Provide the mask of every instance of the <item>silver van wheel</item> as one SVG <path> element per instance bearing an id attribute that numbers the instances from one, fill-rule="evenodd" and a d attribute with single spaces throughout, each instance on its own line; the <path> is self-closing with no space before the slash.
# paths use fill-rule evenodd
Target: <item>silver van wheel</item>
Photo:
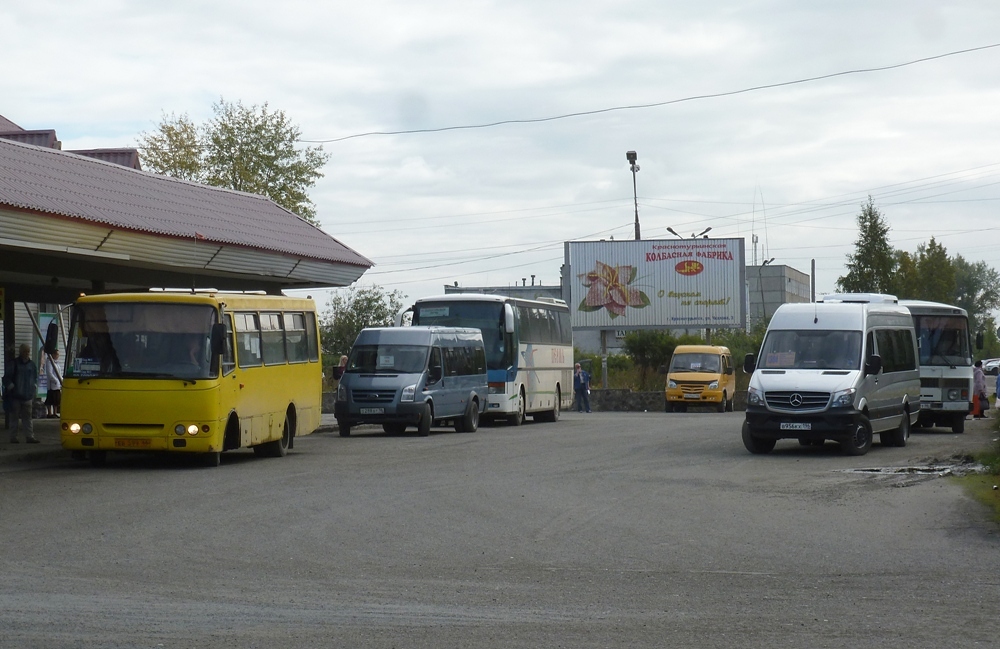
<path id="1" fill-rule="evenodd" d="M 742 427 L 742 439 L 747 450 L 753 454 L 765 454 L 771 452 L 774 448 L 776 444 L 776 439 L 755 437 L 752 433 L 748 423 L 745 420 Z"/>
<path id="2" fill-rule="evenodd" d="M 867 417 L 861 416 L 859 420 L 853 427 L 850 436 L 841 442 L 842 449 L 845 454 L 853 456 L 860 456 L 866 454 L 869 450 L 872 444 L 872 440 L 873 436 L 871 427 Z"/>
<path id="3" fill-rule="evenodd" d="M 890 431 L 886 431 L 880 434 L 880 438 L 883 446 L 905 447 L 910 434 L 910 429 L 909 412 L 903 411 L 902 419 L 898 428 Z"/>
<path id="4" fill-rule="evenodd" d="M 432 426 L 433 412 L 432 405 L 429 403 L 425 403 L 422 410 L 418 427 L 418 433 L 422 436 L 429 436 L 431 427 Z"/>
<path id="5" fill-rule="evenodd" d="M 462 427 L 464 432 L 477 432 L 479 421 L 479 405 L 477 400 L 471 400 L 466 413 L 463 419 L 463 425 Z"/>

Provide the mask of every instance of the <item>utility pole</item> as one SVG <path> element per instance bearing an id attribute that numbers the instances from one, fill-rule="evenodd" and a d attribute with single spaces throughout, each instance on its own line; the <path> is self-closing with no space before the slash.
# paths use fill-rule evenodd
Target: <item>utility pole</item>
<path id="1" fill-rule="evenodd" d="M 636 182 L 636 173 L 641 169 L 637 163 L 636 165 L 637 155 L 635 151 L 628 151 L 626 154 L 632 172 L 633 178 L 634 201 L 635 207 L 635 240 L 638 241 L 641 239 L 640 234 L 640 228 L 638 212 Z"/>

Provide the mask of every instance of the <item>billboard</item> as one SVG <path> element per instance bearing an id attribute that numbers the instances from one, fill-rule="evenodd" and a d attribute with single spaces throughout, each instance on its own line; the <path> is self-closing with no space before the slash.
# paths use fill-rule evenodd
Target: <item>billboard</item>
<path id="1" fill-rule="evenodd" d="M 572 323 L 573 328 L 629 330 L 655 328 L 744 328 L 746 323 L 745 252 L 743 238 L 693 239 L 663 240 L 566 242 L 565 252 Z"/>

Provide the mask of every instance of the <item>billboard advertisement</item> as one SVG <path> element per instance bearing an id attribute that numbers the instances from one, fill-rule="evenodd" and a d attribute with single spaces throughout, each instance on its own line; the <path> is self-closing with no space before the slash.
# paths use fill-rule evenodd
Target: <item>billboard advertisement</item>
<path id="1" fill-rule="evenodd" d="M 565 247 L 572 324 L 573 328 L 627 330 L 654 328 L 743 328 L 746 323 L 745 252 L 743 238 L 693 239 L 665 240 L 566 242 Z"/>

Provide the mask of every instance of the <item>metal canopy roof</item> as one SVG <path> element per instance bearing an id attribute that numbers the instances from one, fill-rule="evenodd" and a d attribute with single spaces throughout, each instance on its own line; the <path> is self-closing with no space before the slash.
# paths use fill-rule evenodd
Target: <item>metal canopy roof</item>
<path id="1" fill-rule="evenodd" d="M 301 218 L 260 196 L 179 180 L 49 148 L 38 147 L 0 138 L 0 284 L 21 295 L 15 299 L 62 301 L 50 298 L 25 296 L 17 287 L 41 287 L 71 297 L 81 290 L 122 290 L 160 286 L 184 287 L 207 286 L 223 289 L 279 291 L 283 289 L 350 285 L 373 265 L 369 260 Z"/>

